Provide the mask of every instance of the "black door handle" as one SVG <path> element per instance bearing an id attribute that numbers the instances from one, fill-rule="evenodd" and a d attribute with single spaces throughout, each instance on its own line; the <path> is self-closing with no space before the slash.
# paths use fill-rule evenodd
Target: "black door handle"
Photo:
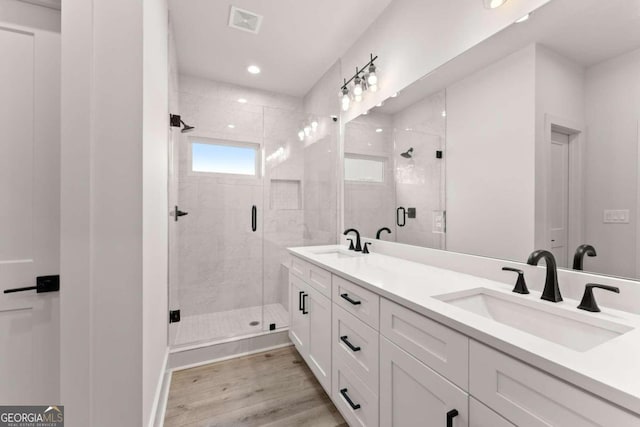
<path id="1" fill-rule="evenodd" d="M 340 390 L 340 393 L 344 398 L 353 410 L 357 410 L 360 409 L 361 405 L 359 404 L 355 404 L 351 399 L 347 393 L 347 388 L 345 388 Z"/>
<path id="2" fill-rule="evenodd" d="M 302 302 L 304 291 L 299 291 L 299 311 L 302 311 L 303 309 L 303 300 Z"/>
<path id="3" fill-rule="evenodd" d="M 34 290 L 38 293 L 55 292 L 59 291 L 60 283 L 60 279 L 59 275 L 50 275 L 48 276 L 40 276 L 36 278 L 36 286 L 23 287 L 3 290 L 5 294 L 12 293 Z"/>
<path id="4" fill-rule="evenodd" d="M 257 209 L 256 205 L 253 205 L 252 208 L 251 218 L 252 224 L 252 230 L 254 233 L 257 229 Z"/>
<path id="5" fill-rule="evenodd" d="M 306 306 L 306 302 L 305 298 L 309 296 L 307 295 L 309 294 L 303 293 L 302 298 L 302 313 L 304 314 L 308 314 L 307 308 Z"/>
<path id="6" fill-rule="evenodd" d="M 453 419 L 459 415 L 459 414 L 458 410 L 454 409 L 447 412 L 446 416 L 447 422 L 447 427 L 453 427 Z"/>
<path id="7" fill-rule="evenodd" d="M 359 346 L 355 346 L 348 341 L 348 336 L 341 336 L 340 339 L 346 345 L 354 352 L 360 351 L 361 349 Z"/>
<path id="8" fill-rule="evenodd" d="M 180 211 L 177 205 L 174 207 L 174 221 L 177 222 L 179 217 L 181 217 L 189 214 L 187 213 L 189 212 Z"/>
<path id="9" fill-rule="evenodd" d="M 397 226 L 402 227 L 404 227 L 406 224 L 406 209 L 403 207 L 398 207 L 397 210 L 396 214 L 396 218 Z M 402 211 L 402 224 L 400 221 L 400 214 Z"/>
<path id="10" fill-rule="evenodd" d="M 354 300 L 349 297 L 347 293 L 345 293 L 340 295 L 341 297 L 349 302 L 353 305 L 360 305 L 361 303 L 361 301 Z"/>

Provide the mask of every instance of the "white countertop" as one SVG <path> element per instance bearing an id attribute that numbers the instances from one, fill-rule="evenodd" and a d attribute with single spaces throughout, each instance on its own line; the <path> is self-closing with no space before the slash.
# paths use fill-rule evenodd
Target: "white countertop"
<path id="1" fill-rule="evenodd" d="M 374 253 L 354 257 L 332 258 L 320 253 L 346 247 L 338 245 L 289 248 L 290 253 L 354 282 L 386 298 L 422 314 L 474 339 L 497 349 L 640 415 L 640 316 L 621 311 L 603 308 L 601 313 L 590 313 L 576 308 L 579 301 L 567 299 L 556 304 L 540 300 L 540 292 L 533 291 L 528 295 L 513 294 L 511 285 L 403 259 Z M 487 288 L 530 300 L 535 300 L 545 305 L 550 304 L 555 308 L 598 318 L 635 328 L 626 333 L 584 352 L 576 351 L 470 312 L 434 298 L 435 296 L 477 288 Z"/>

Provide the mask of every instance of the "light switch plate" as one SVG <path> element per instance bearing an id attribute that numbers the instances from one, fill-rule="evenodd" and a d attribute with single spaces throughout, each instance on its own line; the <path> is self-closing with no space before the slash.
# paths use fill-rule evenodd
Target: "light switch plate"
<path id="1" fill-rule="evenodd" d="M 627 208 L 626 210 L 604 210 L 603 221 L 606 224 L 628 224 L 630 217 L 630 212 Z"/>
<path id="2" fill-rule="evenodd" d="M 442 211 L 433 211 L 432 214 L 432 232 L 435 233 L 444 233 L 445 227 L 445 219 L 444 212 Z"/>

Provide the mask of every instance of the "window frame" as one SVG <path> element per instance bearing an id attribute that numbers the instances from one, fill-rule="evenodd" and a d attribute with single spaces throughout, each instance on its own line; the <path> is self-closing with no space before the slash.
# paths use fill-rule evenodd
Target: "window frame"
<path id="1" fill-rule="evenodd" d="M 367 155 L 356 153 L 344 153 L 344 164 L 342 178 L 345 183 L 357 185 L 386 185 L 387 181 L 387 165 L 389 160 L 388 157 L 384 156 Z M 382 164 L 382 181 L 353 180 L 346 179 L 347 159 L 363 160 L 376 161 Z"/>
<path id="2" fill-rule="evenodd" d="M 260 143 L 252 142 L 238 141 L 216 138 L 194 136 L 190 136 L 188 140 L 188 175 L 195 176 L 239 180 L 237 179 L 253 181 L 262 179 L 262 147 Z M 253 149 L 255 153 L 255 164 L 254 166 L 255 174 L 251 175 L 247 174 L 239 174 L 220 172 L 196 171 L 193 168 L 193 144 L 213 145 L 229 147 L 248 148 Z"/>

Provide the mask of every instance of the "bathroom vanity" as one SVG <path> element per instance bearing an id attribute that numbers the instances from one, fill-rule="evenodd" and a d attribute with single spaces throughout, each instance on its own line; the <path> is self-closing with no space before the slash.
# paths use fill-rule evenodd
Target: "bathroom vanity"
<path id="1" fill-rule="evenodd" d="M 327 393 L 351 426 L 456 426 L 491 427 L 514 426 L 640 426 L 640 316 L 607 308 L 600 313 L 589 313 L 576 308 L 578 302 L 570 298 L 558 304 L 540 300 L 540 292 L 533 290 L 527 296 L 511 292 L 512 287 L 504 283 L 379 253 L 365 255 L 336 246 L 291 248 L 290 285 L 290 338 Z M 539 280 L 541 267 L 530 267 L 527 279 Z"/>

